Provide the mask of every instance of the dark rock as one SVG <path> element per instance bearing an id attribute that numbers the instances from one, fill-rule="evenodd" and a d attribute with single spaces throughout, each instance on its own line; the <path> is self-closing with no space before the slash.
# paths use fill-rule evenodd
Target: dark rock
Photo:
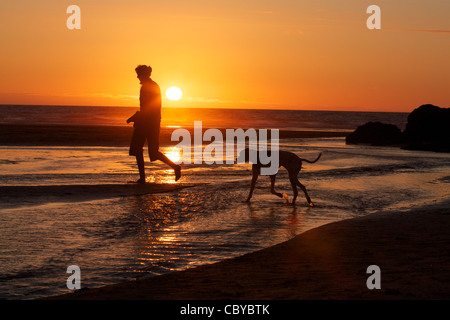
<path id="1" fill-rule="evenodd" d="M 446 144 L 448 145 L 450 137 L 450 108 L 442 108 L 429 104 L 423 105 L 413 111 L 408 117 L 408 122 L 403 133 L 405 139 L 409 142 L 414 143 L 429 144 L 433 145 L 438 144 Z"/>
<path id="2" fill-rule="evenodd" d="M 409 114 L 406 129 L 402 132 L 394 125 L 377 122 L 370 122 L 357 128 L 354 132 L 347 136 L 346 143 L 349 144 L 391 145 L 400 146 L 404 149 L 440 152 L 450 152 L 450 108 L 441 108 L 430 104 L 426 104 L 419 107 Z"/>
<path id="3" fill-rule="evenodd" d="M 355 131 L 346 137 L 346 144 L 358 144 L 383 145 L 389 145 L 402 143 L 402 133 L 400 129 L 396 126 L 391 124 L 386 124 L 379 122 L 370 122 L 358 127 Z"/>

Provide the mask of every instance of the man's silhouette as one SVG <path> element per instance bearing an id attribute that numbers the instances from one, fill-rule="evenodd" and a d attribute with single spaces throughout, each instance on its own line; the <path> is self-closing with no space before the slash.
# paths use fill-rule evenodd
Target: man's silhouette
<path id="1" fill-rule="evenodd" d="M 139 170 L 140 178 L 137 183 L 145 183 L 145 170 L 143 152 L 143 147 L 147 139 L 148 146 L 148 152 L 151 161 L 160 160 L 167 164 L 174 169 L 176 182 L 181 176 L 181 167 L 174 163 L 159 151 L 159 139 L 161 115 L 161 92 L 157 83 L 150 78 L 152 70 L 151 66 L 139 65 L 135 70 L 139 79 L 141 84 L 140 95 L 140 111 L 136 112 L 132 117 L 127 120 L 127 123 L 134 122 L 134 130 L 130 146 L 129 154 L 136 157 Z"/>

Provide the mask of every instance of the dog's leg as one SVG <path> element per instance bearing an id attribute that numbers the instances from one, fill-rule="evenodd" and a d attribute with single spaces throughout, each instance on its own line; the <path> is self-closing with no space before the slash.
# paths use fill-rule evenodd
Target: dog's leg
<path id="1" fill-rule="evenodd" d="M 293 198 L 292 204 L 295 205 L 295 202 L 298 195 L 298 192 L 296 183 L 296 179 L 294 177 L 290 177 L 290 180 L 294 195 Z"/>
<path id="2" fill-rule="evenodd" d="M 304 185 L 301 184 L 298 180 L 297 178 L 296 181 L 297 184 L 303 191 L 310 206 L 314 206 L 312 202 Z"/>
<path id="3" fill-rule="evenodd" d="M 258 177 L 260 173 L 260 167 L 255 165 L 252 165 L 252 179 L 251 183 L 250 192 L 248 197 L 246 201 L 247 202 L 249 202 L 252 196 L 256 183 Z"/>
<path id="4" fill-rule="evenodd" d="M 271 175 L 270 177 L 271 181 L 271 193 L 274 194 L 279 197 L 281 198 L 284 196 L 280 193 L 276 192 L 274 188 L 275 184 L 275 177 L 276 177 L 275 175 Z"/>

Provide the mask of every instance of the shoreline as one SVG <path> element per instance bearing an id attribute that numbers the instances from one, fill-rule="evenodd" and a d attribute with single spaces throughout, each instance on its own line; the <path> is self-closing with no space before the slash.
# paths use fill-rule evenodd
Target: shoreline
<path id="1" fill-rule="evenodd" d="M 0 186 L 0 202 L 2 209 L 11 209 L 39 205 L 70 202 L 71 203 L 116 198 L 124 196 L 137 196 L 149 194 L 163 193 L 170 192 L 195 186 L 191 184 L 172 184 L 150 183 L 143 184 L 131 183 L 123 184 L 108 184 L 50 185 L 28 186 Z"/>
<path id="2" fill-rule="evenodd" d="M 0 146 L 96 146 L 119 147 L 128 147 L 130 143 L 133 130 L 133 126 L 131 124 L 127 126 L 108 126 L 78 125 L 10 125 L 0 124 Z M 279 139 L 297 138 L 345 137 L 352 132 L 349 130 L 336 131 L 326 130 L 291 130 L 279 129 Z M 178 141 L 171 141 L 171 134 L 176 128 L 166 127 L 162 126 L 160 133 L 160 145 L 173 145 L 178 143 Z M 186 127 L 187 130 L 193 135 L 194 128 L 190 127 Z M 220 129 L 225 138 L 225 129 Z M 203 132 L 209 128 L 204 127 Z"/>
<path id="3" fill-rule="evenodd" d="M 43 298 L 38 300 L 222 300 L 226 299 L 239 300 L 320 300 L 327 299 L 340 300 L 445 299 L 450 298 L 450 251 L 450 199 L 440 203 L 414 208 L 408 211 L 387 211 L 331 223 L 309 230 L 283 243 L 238 257 L 185 270 L 97 288 L 85 289 L 61 295 Z M 369 290 L 365 284 L 369 276 L 366 268 L 371 265 L 378 265 L 381 270 L 381 290 Z"/>

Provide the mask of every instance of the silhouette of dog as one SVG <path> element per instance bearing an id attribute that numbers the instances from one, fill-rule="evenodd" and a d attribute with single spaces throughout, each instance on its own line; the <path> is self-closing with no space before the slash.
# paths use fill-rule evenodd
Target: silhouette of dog
<path id="1" fill-rule="evenodd" d="M 289 178 L 293 191 L 294 195 L 292 203 L 294 206 L 298 194 L 297 185 L 303 191 L 310 206 L 314 206 L 313 202 L 312 202 L 304 185 L 301 184 L 297 177 L 302 167 L 302 162 L 314 163 L 318 161 L 321 156 L 321 152 L 316 159 L 312 161 L 298 157 L 297 155 L 291 152 L 279 150 L 279 167 L 284 167 L 288 172 Z M 252 164 L 252 178 L 250 192 L 246 202 L 249 202 L 253 194 L 257 179 L 260 174 L 261 167 L 269 167 L 271 164 L 263 165 L 259 160 L 259 156 L 257 156 L 257 162 Z M 284 196 L 281 193 L 274 191 L 276 174 L 270 175 L 271 183 L 271 193 L 281 198 Z M 240 152 L 240 157 L 245 156 L 245 161 L 249 163 L 250 156 L 250 152 L 254 152 L 258 155 L 257 151 L 246 148 Z"/>

